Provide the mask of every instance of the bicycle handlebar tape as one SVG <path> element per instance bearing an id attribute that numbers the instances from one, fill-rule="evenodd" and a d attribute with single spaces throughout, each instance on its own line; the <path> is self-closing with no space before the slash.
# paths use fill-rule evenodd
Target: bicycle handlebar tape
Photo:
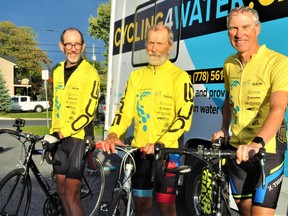
<path id="1" fill-rule="evenodd" d="M 46 134 L 43 139 L 45 141 L 46 141 L 51 144 L 57 143 L 59 140 L 58 138 L 53 135 L 47 134 Z"/>

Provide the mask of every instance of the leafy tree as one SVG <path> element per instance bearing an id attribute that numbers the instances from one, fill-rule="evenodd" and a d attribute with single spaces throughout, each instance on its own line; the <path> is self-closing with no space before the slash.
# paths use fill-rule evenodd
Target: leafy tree
<path id="1" fill-rule="evenodd" d="M 91 16 L 88 20 L 90 25 L 88 29 L 90 35 L 94 37 L 96 39 L 102 40 L 104 41 L 105 51 L 103 54 L 105 58 L 104 62 L 104 67 L 96 67 L 99 73 L 100 77 L 101 88 L 101 92 L 106 92 L 107 76 L 108 55 L 109 40 L 110 22 L 111 3 L 109 0 L 107 3 L 103 3 L 98 7 L 97 12 L 98 16 L 96 17 Z"/>
<path id="2" fill-rule="evenodd" d="M 39 94 L 39 82 L 39 78 L 41 78 L 41 72 L 44 65 L 48 68 L 50 67 L 51 61 L 46 53 L 40 49 L 39 44 L 36 40 L 37 36 L 30 27 L 16 27 L 13 23 L 8 21 L 3 21 L 5 22 L 0 22 L 0 53 L 5 55 L 12 56 L 17 58 L 17 64 L 18 68 L 17 75 L 19 80 L 26 78 L 30 79 L 34 91 L 36 91 L 36 94 Z"/>
<path id="3" fill-rule="evenodd" d="M 110 21 L 111 3 L 109 0 L 107 3 L 103 3 L 98 7 L 97 12 L 98 16 L 96 17 L 91 16 L 88 20 L 90 25 L 88 29 L 90 35 L 94 37 L 96 39 L 102 40 L 104 41 L 105 49 L 105 54 L 104 52 L 105 60 L 105 65 L 107 65 L 108 50 L 109 44 L 109 39 Z"/>
<path id="4" fill-rule="evenodd" d="M 100 79 L 100 91 L 102 92 L 106 92 L 107 80 L 107 71 L 106 66 L 103 66 L 99 63 L 101 62 L 95 62 L 87 60 L 90 64 L 94 66 L 98 72 Z"/>
<path id="5" fill-rule="evenodd" d="M 12 106 L 11 100 L 8 88 L 6 84 L 6 82 L 3 76 L 1 70 L 0 73 L 0 112 L 6 111 L 4 112 L 6 112 L 11 110 Z"/>

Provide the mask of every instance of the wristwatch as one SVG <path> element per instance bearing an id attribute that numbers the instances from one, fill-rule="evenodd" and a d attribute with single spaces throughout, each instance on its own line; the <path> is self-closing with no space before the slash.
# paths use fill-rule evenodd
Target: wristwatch
<path id="1" fill-rule="evenodd" d="M 261 144 L 264 148 L 265 144 L 265 143 L 262 137 L 260 137 L 256 136 L 252 141 L 253 142 Z"/>

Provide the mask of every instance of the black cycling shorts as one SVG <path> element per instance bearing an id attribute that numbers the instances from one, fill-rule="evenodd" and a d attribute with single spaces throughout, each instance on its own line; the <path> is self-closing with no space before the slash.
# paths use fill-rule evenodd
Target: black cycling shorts
<path id="1" fill-rule="evenodd" d="M 136 173 L 132 177 L 133 195 L 137 197 L 152 197 L 153 192 L 154 184 L 151 180 L 152 169 L 154 157 L 152 156 L 146 156 L 145 160 L 141 156 L 141 152 L 137 151 L 134 156 L 136 164 Z M 175 203 L 178 180 L 178 175 L 170 174 L 166 174 L 163 182 L 159 182 L 155 178 L 155 184 L 156 198 L 157 202 L 170 204 Z M 179 165 L 179 162 L 174 162 L 171 159 L 167 165 L 171 168 Z"/>
<path id="2" fill-rule="evenodd" d="M 229 166 L 229 175 L 232 192 L 234 199 L 239 199 L 252 198 L 252 205 L 257 206 L 276 209 L 278 199 L 280 192 L 283 179 L 284 163 L 284 152 L 278 151 L 276 154 L 266 153 L 266 187 L 262 189 L 262 183 L 260 167 L 258 161 L 249 162 L 243 162 L 238 165 L 235 160 L 230 161 Z"/>
<path id="3" fill-rule="evenodd" d="M 53 168 L 55 174 L 59 174 L 67 176 L 65 177 L 67 178 L 71 178 L 81 180 L 82 178 L 84 168 L 83 163 L 83 158 L 85 151 L 86 144 L 84 140 L 76 138 L 69 137 L 64 139 L 63 139 L 59 145 L 54 157 L 54 159 L 60 161 L 62 165 L 54 165 Z"/>

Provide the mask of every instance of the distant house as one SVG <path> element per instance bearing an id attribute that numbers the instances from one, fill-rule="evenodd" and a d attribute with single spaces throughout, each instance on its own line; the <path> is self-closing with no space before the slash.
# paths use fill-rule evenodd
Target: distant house
<path id="1" fill-rule="evenodd" d="M 24 88 L 25 90 L 20 92 L 24 92 L 24 95 L 29 95 L 29 91 L 31 90 L 31 86 L 30 81 L 31 80 L 27 79 L 18 80 L 17 75 L 17 60 L 15 57 L 7 56 L 0 54 L 0 72 L 5 80 L 9 90 L 10 95 L 16 95 L 17 93 L 17 88 Z"/>

